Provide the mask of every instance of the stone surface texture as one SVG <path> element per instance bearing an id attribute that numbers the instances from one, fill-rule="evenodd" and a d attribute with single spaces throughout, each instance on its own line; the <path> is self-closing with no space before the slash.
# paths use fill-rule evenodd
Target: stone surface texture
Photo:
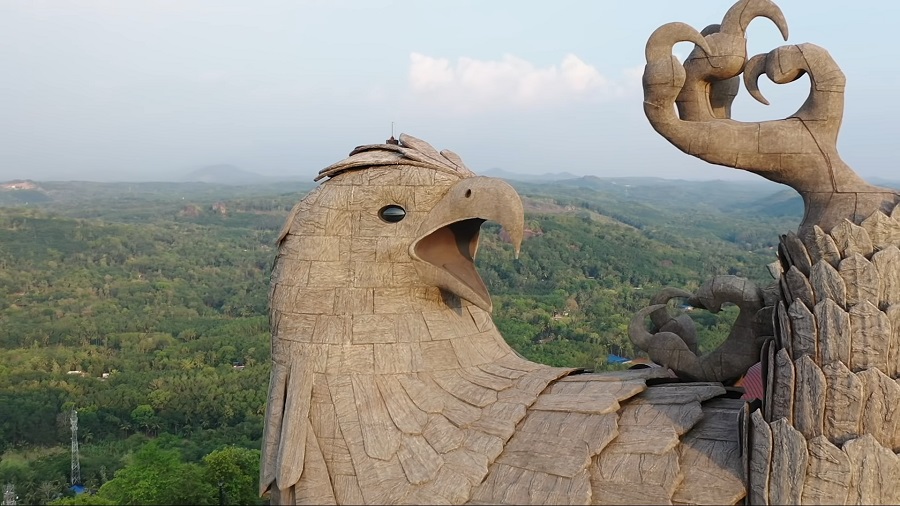
<path id="1" fill-rule="evenodd" d="M 715 164 L 746 170 L 794 188 L 804 199 L 806 213 L 797 233 L 782 235 L 776 264 L 769 268 L 775 279 L 776 300 L 767 300 L 759 315 L 772 314 L 771 327 L 753 330 L 760 338 L 772 331 L 772 337 L 759 348 L 766 394 L 761 407 L 744 416 L 744 468 L 750 503 L 859 504 L 900 504 L 900 376 L 898 291 L 900 231 L 898 191 L 866 184 L 839 156 L 836 145 L 843 112 L 844 75 L 825 49 L 811 44 L 787 45 L 749 59 L 746 53 L 746 28 L 755 17 L 766 17 L 775 23 L 787 40 L 787 24 L 779 8 L 769 0 L 739 0 L 725 15 L 722 23 L 699 32 L 679 22 L 664 25 L 651 35 L 646 48 L 647 63 L 644 74 L 645 112 L 652 126 L 681 151 Z M 762 75 L 781 85 L 807 75 L 810 82 L 809 97 L 796 113 L 779 121 L 741 122 L 730 119 L 730 106 L 741 80 L 754 98 L 767 104 L 756 83 Z M 648 343 L 648 353 L 674 369 L 686 362 L 708 363 L 713 358 L 671 354 L 674 345 L 640 335 L 638 341 Z M 697 45 L 683 65 L 670 55 L 673 42 L 692 41 Z M 690 377 L 691 369 L 679 373 Z"/>
<path id="2" fill-rule="evenodd" d="M 721 383 L 682 383 L 661 367 L 597 375 L 532 363 L 520 357 L 508 346 L 491 320 L 491 299 L 474 267 L 480 225 L 485 219 L 501 223 L 517 249 L 522 238 L 524 217 L 520 199 L 506 182 L 473 175 L 452 152 L 439 152 L 418 139 L 402 134 L 398 144 L 364 146 L 320 173 L 324 182 L 297 204 L 280 235 L 270 292 L 273 371 L 270 382 L 259 489 L 278 504 L 395 503 L 577 504 L 650 502 L 733 503 L 746 496 L 736 423 L 744 402 L 727 398 Z M 391 205 L 394 218 L 382 212 Z"/>

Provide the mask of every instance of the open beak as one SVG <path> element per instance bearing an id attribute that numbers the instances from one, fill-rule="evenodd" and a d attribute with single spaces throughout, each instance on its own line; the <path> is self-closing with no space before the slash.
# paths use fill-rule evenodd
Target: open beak
<path id="1" fill-rule="evenodd" d="M 409 251 L 420 277 L 425 281 L 455 294 L 469 301 L 488 312 L 492 312 L 492 303 L 486 287 L 475 269 L 474 261 L 477 251 L 481 224 L 488 220 L 498 222 L 509 233 L 517 258 L 523 236 L 524 224 L 524 213 L 521 201 L 515 190 L 504 181 L 487 177 L 472 177 L 461 180 L 451 187 L 444 197 L 432 210 L 419 228 L 416 239 L 411 245 Z"/>

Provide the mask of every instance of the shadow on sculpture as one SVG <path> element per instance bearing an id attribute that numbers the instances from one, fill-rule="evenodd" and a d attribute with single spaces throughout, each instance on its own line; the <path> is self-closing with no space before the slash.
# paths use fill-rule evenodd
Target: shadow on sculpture
<path id="1" fill-rule="evenodd" d="M 475 176 L 456 155 L 404 134 L 395 142 L 357 147 L 346 159 L 319 172 L 322 183 L 294 208 L 279 238 L 270 291 L 272 366 L 263 439 L 260 488 L 275 504 L 394 503 L 554 504 L 651 503 L 733 504 L 748 498 L 753 502 L 900 502 L 900 385 L 896 380 L 900 363 L 900 229 L 895 192 L 865 184 L 839 159 L 835 145 L 843 104 L 843 75 L 824 50 L 810 45 L 787 46 L 751 59 L 745 53 L 747 24 L 757 16 L 769 17 L 788 35 L 781 11 L 767 0 L 739 0 L 719 24 L 698 32 L 683 24 L 666 24 L 649 38 L 644 79 L 645 111 L 655 129 L 685 152 L 711 162 L 748 170 L 793 187 L 804 196 L 806 212 L 798 234 L 782 235 L 774 286 L 762 289 L 734 276 L 717 276 L 694 293 L 665 289 L 633 321 L 629 333 L 662 367 L 599 374 L 532 363 L 515 354 L 492 323 L 490 296 L 474 266 L 481 225 L 487 219 L 502 223 L 517 250 L 523 234 L 523 208 L 514 190 L 503 181 Z M 773 122 L 745 123 L 730 120 L 730 107 L 743 72 L 747 88 L 760 99 L 755 80 L 764 73 L 778 83 L 810 75 L 810 98 L 793 117 Z M 736 325 L 721 349 L 699 357 L 691 319 L 667 314 L 664 304 L 676 296 L 713 312 L 729 301 L 741 307 Z M 753 409 L 722 386 L 761 359 L 766 393 L 762 409 Z M 671 56 L 671 45 L 683 39 L 698 45 L 683 65 Z M 644 328 L 646 316 L 656 329 Z"/>

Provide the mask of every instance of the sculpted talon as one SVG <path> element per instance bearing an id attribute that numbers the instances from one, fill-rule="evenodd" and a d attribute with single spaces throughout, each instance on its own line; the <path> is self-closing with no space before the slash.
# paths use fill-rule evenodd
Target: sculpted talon
<path id="1" fill-rule="evenodd" d="M 759 54 L 754 56 L 747 61 L 743 74 L 743 80 L 745 87 L 753 98 L 764 105 L 770 105 L 769 101 L 761 93 L 758 86 L 758 78 L 766 72 L 767 55 L 763 54 Z"/>
<path id="2" fill-rule="evenodd" d="M 782 11 L 775 3 L 769 0 L 740 0 L 729 9 L 724 16 L 721 25 L 720 32 L 738 35 L 745 37 L 747 28 L 752 20 L 758 17 L 764 17 L 770 19 L 778 28 L 785 41 L 788 39 L 788 27 Z"/>

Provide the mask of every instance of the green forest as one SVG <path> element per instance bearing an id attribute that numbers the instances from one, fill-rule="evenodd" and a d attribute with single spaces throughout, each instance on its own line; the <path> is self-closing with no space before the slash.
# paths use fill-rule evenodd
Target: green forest
<path id="1" fill-rule="evenodd" d="M 0 191 L 0 489 L 12 484 L 21 504 L 263 504 L 257 493 L 259 455 L 269 371 L 267 292 L 277 233 L 291 208 L 313 185 L 293 183 L 241 187 L 195 183 L 54 183 L 36 183 L 37 190 Z M 736 274 L 766 285 L 771 282 L 764 265 L 774 261 L 778 235 L 796 227 L 803 209 L 796 195 L 772 183 L 718 182 L 585 178 L 548 184 L 515 183 L 526 207 L 526 238 L 518 260 L 495 224 L 484 225 L 477 266 L 495 301 L 494 320 L 510 344 L 528 358 L 542 363 L 608 370 L 607 354 L 638 357 L 626 334 L 627 321 L 664 285 L 692 290 L 716 274 Z M 727 333 L 736 314 L 728 309 L 716 314 L 693 311 L 704 350 L 712 349 Z M 74 496 L 70 481 L 70 412 L 77 410 L 82 485 L 90 492 Z"/>

